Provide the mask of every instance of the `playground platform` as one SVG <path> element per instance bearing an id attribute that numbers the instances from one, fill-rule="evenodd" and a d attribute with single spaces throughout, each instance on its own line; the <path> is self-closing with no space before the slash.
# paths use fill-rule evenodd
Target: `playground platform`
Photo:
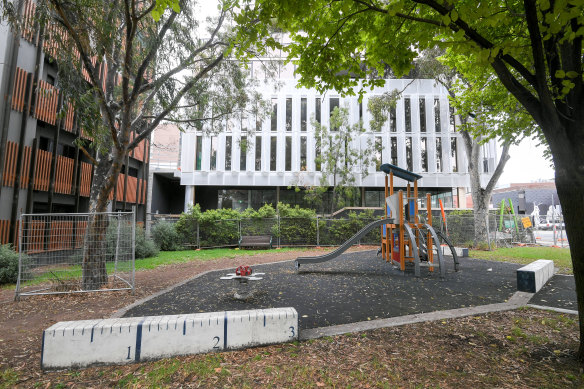
<path id="1" fill-rule="evenodd" d="M 407 269 L 405 273 L 394 269 L 377 256 L 375 250 L 344 254 L 328 262 L 303 266 L 298 274 L 292 261 L 253 266 L 253 271 L 265 273 L 262 280 L 252 285 L 257 290 L 253 297 L 245 301 L 234 299 L 235 283 L 219 279 L 232 269 L 208 272 L 170 289 L 126 310 L 122 316 L 164 315 L 282 307 L 294 307 L 299 313 L 299 327 L 304 330 L 395 317 L 487 305 L 507 302 L 517 292 L 516 271 L 521 265 L 468 258 L 460 258 L 460 272 L 454 272 L 453 259 L 446 256 L 447 270 L 445 279 L 441 281 L 438 272 L 423 268 L 421 278 L 416 278 L 412 269 Z M 577 309 L 575 290 L 570 285 L 571 277 L 556 275 L 529 303 L 573 310 Z"/>

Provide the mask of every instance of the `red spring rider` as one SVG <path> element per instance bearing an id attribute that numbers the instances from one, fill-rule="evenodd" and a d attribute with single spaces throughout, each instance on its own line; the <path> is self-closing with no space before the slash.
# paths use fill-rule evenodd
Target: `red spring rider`
<path id="1" fill-rule="evenodd" d="M 242 265 L 242 266 L 237 267 L 236 272 L 235 272 L 237 276 L 241 276 L 243 277 L 247 276 L 251 276 L 253 271 L 251 267 L 246 265 Z"/>

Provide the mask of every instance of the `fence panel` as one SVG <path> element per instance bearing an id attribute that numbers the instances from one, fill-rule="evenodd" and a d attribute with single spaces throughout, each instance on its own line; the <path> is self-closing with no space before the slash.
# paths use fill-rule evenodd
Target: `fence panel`
<path id="1" fill-rule="evenodd" d="M 118 213 L 82 214 L 26 214 L 21 216 L 19 239 L 19 274 L 16 290 L 16 298 L 23 295 L 69 293 L 130 289 L 134 288 L 135 215 L 131 212 L 116 212 Z M 96 263 L 105 270 L 102 285 L 91 290 L 83 287 L 83 266 L 90 263 Z M 95 219 L 95 228 L 89 228 Z M 95 249 L 88 250 L 89 246 Z"/>
<path id="2" fill-rule="evenodd" d="M 222 247 L 232 247 L 238 245 L 240 236 L 239 229 L 239 220 L 233 219 L 228 219 L 226 220 L 221 220 L 203 221 L 199 222 L 199 242 L 201 248 Z"/>
<path id="3" fill-rule="evenodd" d="M 317 246 L 317 225 L 316 218 L 280 218 L 279 229 L 279 244 L 282 246 Z"/>
<path id="4" fill-rule="evenodd" d="M 336 246 L 342 244 L 369 223 L 375 220 L 379 220 L 376 218 L 371 219 L 359 218 L 351 218 L 347 219 L 319 219 L 319 246 Z M 360 244 L 371 244 L 373 245 L 380 244 L 381 234 L 381 229 L 375 229 L 362 238 Z"/>

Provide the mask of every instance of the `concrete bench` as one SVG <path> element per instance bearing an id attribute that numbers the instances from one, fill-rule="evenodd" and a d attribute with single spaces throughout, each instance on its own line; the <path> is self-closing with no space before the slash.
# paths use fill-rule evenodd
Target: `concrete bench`
<path id="1" fill-rule="evenodd" d="M 272 237 L 269 235 L 260 235 L 258 236 L 242 236 L 239 241 L 239 248 L 257 247 L 261 247 L 272 248 Z"/>
<path id="2" fill-rule="evenodd" d="M 538 292 L 553 275 L 555 270 L 553 261 L 541 259 L 533 262 L 517 270 L 517 283 L 518 291 L 533 293 Z"/>

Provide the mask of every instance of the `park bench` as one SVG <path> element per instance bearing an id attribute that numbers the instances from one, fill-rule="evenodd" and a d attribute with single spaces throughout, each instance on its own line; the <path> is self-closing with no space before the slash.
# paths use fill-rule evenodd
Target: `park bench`
<path id="1" fill-rule="evenodd" d="M 242 236 L 239 241 L 239 248 L 260 247 L 272 248 L 272 237 L 269 235 L 261 235 L 257 236 Z"/>

